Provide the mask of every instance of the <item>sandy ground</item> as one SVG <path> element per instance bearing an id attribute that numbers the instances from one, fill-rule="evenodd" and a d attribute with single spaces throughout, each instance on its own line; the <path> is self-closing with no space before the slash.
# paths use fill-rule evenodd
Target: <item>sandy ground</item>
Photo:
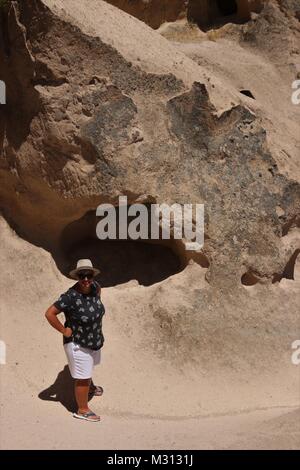
<path id="1" fill-rule="evenodd" d="M 96 369 L 95 381 L 105 386 L 104 397 L 94 397 L 90 403 L 90 407 L 101 416 L 101 423 L 90 423 L 77 420 L 72 417 L 71 409 L 73 405 L 71 397 L 72 393 L 71 381 L 68 382 L 68 387 L 60 385 L 49 389 L 42 384 L 47 373 L 39 373 L 40 386 L 36 387 L 33 382 L 36 378 L 27 373 L 26 381 L 20 381 L 20 375 L 17 371 L 19 366 L 12 368 L 1 365 L 0 449 L 171 449 L 300 449 L 300 407 L 273 407 L 229 414 L 213 414 L 189 418 L 181 418 L 162 416 L 144 416 L 140 414 L 103 411 L 103 403 L 111 401 L 109 380 L 103 384 L 101 378 L 101 365 Z M 184 393 L 178 398 L 182 403 L 185 399 Z M 37 373 L 36 365 L 32 363 L 32 370 Z M 57 357 L 54 351 L 53 358 Z"/>
<path id="2" fill-rule="evenodd" d="M 75 419 L 59 402 L 39 401 L 33 398 L 29 403 L 20 396 L 10 405 L 5 407 L 5 411 L 1 411 L 1 417 L 6 423 L 5 432 L 1 429 L 1 449 L 124 449 L 168 449 L 172 450 L 189 449 L 300 449 L 300 410 L 295 408 L 273 408 L 229 415 L 210 416 L 185 419 L 152 417 L 147 418 L 118 414 L 114 415 L 101 413 L 101 397 L 94 398 L 90 406 L 101 415 L 102 421 L 98 423 L 83 422 Z M 17 409 L 22 415 L 22 420 L 8 419 L 15 414 Z"/>

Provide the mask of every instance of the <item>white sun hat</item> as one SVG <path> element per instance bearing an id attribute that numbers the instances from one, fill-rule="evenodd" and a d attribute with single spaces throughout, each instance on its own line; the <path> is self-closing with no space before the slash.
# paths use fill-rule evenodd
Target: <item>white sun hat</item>
<path id="1" fill-rule="evenodd" d="M 77 261 L 77 264 L 76 269 L 71 270 L 69 273 L 70 277 L 74 279 L 78 279 L 78 273 L 83 270 L 86 270 L 93 271 L 94 275 L 95 276 L 100 273 L 100 270 L 96 268 L 94 268 L 92 263 L 90 259 L 81 259 Z"/>

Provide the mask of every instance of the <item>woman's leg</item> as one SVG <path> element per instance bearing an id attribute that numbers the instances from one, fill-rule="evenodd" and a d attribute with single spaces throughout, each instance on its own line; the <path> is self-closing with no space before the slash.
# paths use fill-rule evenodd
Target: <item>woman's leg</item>
<path id="1" fill-rule="evenodd" d="M 103 387 L 99 386 L 97 386 L 94 384 L 92 378 L 91 380 L 89 393 L 94 396 L 102 396 L 103 394 Z"/>
<path id="2" fill-rule="evenodd" d="M 78 408 L 78 412 L 83 414 L 89 411 L 88 403 L 89 387 L 90 389 L 91 378 L 87 379 L 75 379 L 75 397 L 77 402 Z"/>
<path id="3" fill-rule="evenodd" d="M 88 379 L 75 379 L 75 395 L 78 407 L 78 413 L 73 415 L 78 418 L 80 416 L 78 415 L 83 415 L 89 412 L 91 416 L 83 418 L 85 419 L 97 421 L 101 420 L 100 419 L 100 416 L 98 416 L 89 409 L 88 404 L 88 397 L 91 380 L 90 378 Z"/>

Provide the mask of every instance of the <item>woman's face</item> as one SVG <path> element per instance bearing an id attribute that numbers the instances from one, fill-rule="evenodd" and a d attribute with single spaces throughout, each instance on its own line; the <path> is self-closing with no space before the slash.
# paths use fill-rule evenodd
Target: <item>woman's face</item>
<path id="1" fill-rule="evenodd" d="M 93 281 L 94 275 L 93 271 L 85 270 L 83 271 L 81 271 L 78 275 L 78 281 L 81 288 L 86 289 L 90 287 Z"/>

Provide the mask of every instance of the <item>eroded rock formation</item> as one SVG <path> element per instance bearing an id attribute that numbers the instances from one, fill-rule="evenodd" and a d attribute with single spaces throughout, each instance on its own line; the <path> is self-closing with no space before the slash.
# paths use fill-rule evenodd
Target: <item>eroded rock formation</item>
<path id="1" fill-rule="evenodd" d="M 107 0 L 107 2 L 121 9 L 131 15 L 136 17 L 150 26 L 155 29 L 159 27 L 163 23 L 167 21 L 174 21 L 186 14 L 188 0 L 136 0 L 132 1 L 124 0 Z"/>
<path id="2" fill-rule="evenodd" d="M 7 217 L 15 222 L 26 237 L 47 248 L 58 249 L 62 230 L 70 223 L 96 207 L 102 201 L 116 201 L 117 193 L 129 195 L 129 202 L 178 202 L 205 203 L 207 242 L 204 253 L 211 260 L 210 283 L 216 276 L 221 284 L 232 279 L 239 283 L 242 266 L 255 270 L 260 277 L 271 279 L 274 274 L 281 271 L 287 260 L 279 245 L 283 227 L 291 221 L 297 222 L 299 195 L 299 184 L 286 178 L 278 172 L 276 163 L 267 149 L 264 131 L 253 114 L 243 106 L 236 106 L 217 117 L 204 85 L 195 82 L 189 90 L 184 90 L 184 84 L 172 74 L 157 76 L 145 72 L 125 60 L 112 48 L 97 38 L 92 38 L 58 19 L 41 3 L 24 5 L 14 2 L 8 14 L 10 54 L 4 58 L 4 81 L 9 84 L 7 94 L 8 106 L 2 121 L 3 158 L 2 163 L 2 204 Z M 260 239 L 261 229 L 260 223 L 265 213 L 267 217 L 263 225 L 264 238 Z M 281 207 L 282 215 L 278 216 L 276 207 Z M 30 25 L 26 24 L 27 18 L 34 18 Z M 265 253 L 263 261 L 259 253 Z"/>
<path id="3" fill-rule="evenodd" d="M 136 17 L 155 29 L 165 22 L 171 22 L 181 18 L 187 17 L 189 21 L 195 22 L 204 28 L 208 28 L 219 23 L 231 21 L 236 22 L 244 22 L 250 20 L 252 12 L 258 13 L 262 10 L 263 0 L 175 0 L 166 0 L 162 1 L 156 0 L 105 0 L 109 3 Z"/>
<path id="4" fill-rule="evenodd" d="M 9 228 L 2 222 L 3 241 L 2 263 L 10 266 L 9 259 L 16 260 L 20 272 L 28 266 L 38 287 L 40 275 L 45 285 L 55 272 L 55 290 L 47 286 L 40 294 L 54 297 L 63 277 L 51 262 L 41 274 L 34 270 L 40 256 L 46 266 L 52 256 L 64 276 L 78 257 L 89 255 L 109 275 L 103 279 L 105 286 L 116 286 L 106 296 L 111 313 L 107 329 L 116 339 L 111 348 L 113 359 L 118 354 L 117 377 L 126 368 L 129 381 L 136 380 L 135 400 L 113 377 L 114 410 L 181 415 L 244 408 L 242 396 L 254 390 L 247 406 L 268 406 L 273 390 L 272 407 L 296 401 L 296 371 L 290 363 L 290 345 L 298 331 L 299 285 L 295 274 L 299 256 L 299 219 L 300 187 L 298 175 L 289 173 L 297 156 L 296 109 L 282 107 L 284 132 L 265 101 L 260 87 L 248 89 L 245 73 L 237 85 L 228 73 L 223 77 L 217 61 L 213 64 L 193 50 L 183 53 L 156 32 L 107 3 L 97 1 L 49 0 L 12 1 L 2 20 L 0 56 L 0 77 L 7 85 L 7 105 L 0 108 L 0 137 L 1 151 L 0 190 L 1 212 L 22 240 L 11 245 Z M 149 245 L 103 245 L 95 236 L 95 208 L 103 201 L 117 205 L 119 195 L 127 195 L 129 203 L 205 203 L 205 244 L 200 253 L 186 253 L 183 242 L 172 240 L 167 244 Z M 299 32 L 294 13 L 289 18 L 275 3 L 263 9 L 260 17 L 237 29 L 243 48 L 257 47 L 261 54 L 273 58 L 269 69 L 278 78 L 282 72 L 280 61 L 277 72 L 275 58 L 286 64 L 295 52 L 294 40 Z M 286 171 L 274 148 L 279 130 L 288 136 L 290 156 L 285 156 Z M 185 402 L 179 410 L 174 399 L 183 390 L 188 389 Z M 269 18 L 286 31 L 277 39 Z M 8 286 L 4 284 L 6 310 L 12 308 Z M 127 358 L 135 356 L 132 351 L 137 351 L 140 373 Z M 231 402 L 232 389 L 238 385 L 243 391 Z M 24 282 L 21 296 L 26 299 L 30 283 Z M 34 315 L 42 308 L 39 298 L 34 301 Z M 264 39 L 274 37 L 275 51 Z M 178 371 L 186 376 L 184 385 L 178 381 Z M 291 62 L 288 78 L 293 77 L 295 64 Z M 278 381 L 288 384 L 283 395 Z M 108 365 L 103 377 L 111 376 Z M 150 394 L 144 399 L 145 383 Z M 24 250 L 24 257 L 17 258 L 18 251 Z M 131 279 L 135 285 L 122 285 Z M 252 96 L 240 92 L 250 89 Z M 154 398 L 158 388 L 160 400 Z M 127 321 L 125 333 L 123 316 Z"/>

